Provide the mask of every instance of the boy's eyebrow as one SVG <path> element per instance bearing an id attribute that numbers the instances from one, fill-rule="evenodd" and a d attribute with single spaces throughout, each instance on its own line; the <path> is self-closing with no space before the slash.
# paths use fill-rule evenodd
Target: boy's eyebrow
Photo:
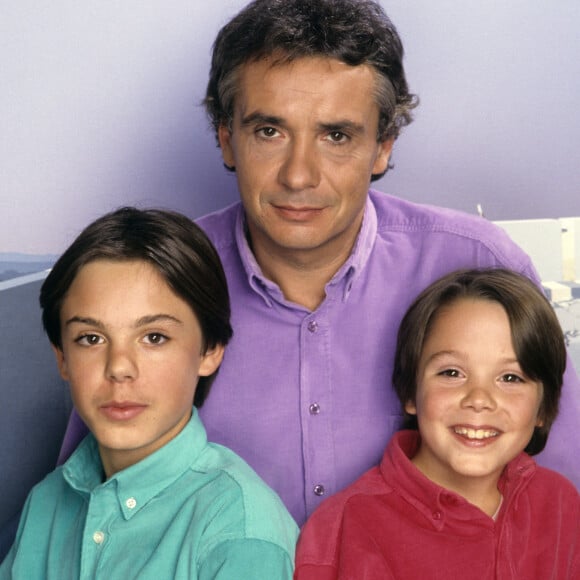
<path id="1" fill-rule="evenodd" d="M 462 352 L 458 350 L 442 350 L 432 353 L 426 360 L 427 363 L 445 357 L 445 356 L 462 357 L 464 356 Z M 501 358 L 499 362 L 503 364 L 520 364 L 517 358 L 518 357 L 506 356 Z"/>
<path id="2" fill-rule="evenodd" d="M 147 315 L 138 319 L 134 325 L 135 328 L 139 328 L 153 323 L 165 321 L 174 322 L 182 326 L 183 322 L 177 318 L 169 314 L 160 313 L 160 314 Z M 64 322 L 67 326 L 75 323 L 88 325 L 89 326 L 93 326 L 104 330 L 105 326 L 101 321 L 90 317 L 74 316 Z"/>
<path id="3" fill-rule="evenodd" d="M 158 322 L 168 321 L 183 325 L 183 322 L 177 318 L 171 315 L 167 314 L 156 314 L 144 316 L 139 319 L 138 320 L 135 325 L 136 328 Z"/>
<path id="4" fill-rule="evenodd" d="M 105 326 L 101 322 L 95 319 L 88 317 L 74 316 L 69 319 L 65 321 L 65 327 L 75 323 L 83 324 L 100 328 L 102 328 Z"/>

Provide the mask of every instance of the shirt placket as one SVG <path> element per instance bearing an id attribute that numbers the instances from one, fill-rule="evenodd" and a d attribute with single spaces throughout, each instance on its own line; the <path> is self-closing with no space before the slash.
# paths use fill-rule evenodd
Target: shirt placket
<path id="1" fill-rule="evenodd" d="M 305 498 L 307 517 L 327 497 L 335 492 L 335 448 L 332 433 L 332 410 L 330 364 L 330 329 L 323 308 L 305 317 L 301 325 L 300 336 L 300 391 L 302 430 L 302 440 L 304 463 L 304 474 Z"/>
<path id="2" fill-rule="evenodd" d="M 96 577 L 99 565 L 112 542 L 111 533 L 111 521 L 113 514 L 117 514 L 119 510 L 116 492 L 111 485 L 101 486 L 90 495 L 82 542 L 80 569 L 80 578 L 87 578 Z"/>

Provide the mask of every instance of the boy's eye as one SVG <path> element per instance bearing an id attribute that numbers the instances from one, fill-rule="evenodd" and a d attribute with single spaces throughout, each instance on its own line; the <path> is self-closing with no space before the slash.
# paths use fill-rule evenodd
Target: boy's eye
<path id="1" fill-rule="evenodd" d="M 459 377 L 460 375 L 459 371 L 456 369 L 446 369 L 442 371 L 438 373 L 438 374 L 442 376 L 455 377 Z"/>
<path id="2" fill-rule="evenodd" d="M 500 378 L 504 382 L 513 383 L 517 383 L 524 382 L 524 380 L 519 376 L 513 373 L 506 373 Z"/>
<path id="3" fill-rule="evenodd" d="M 75 342 L 81 345 L 87 346 L 91 346 L 100 344 L 103 342 L 103 338 L 101 336 L 94 334 L 84 334 L 77 338 Z"/>
<path id="4" fill-rule="evenodd" d="M 152 344 L 161 344 L 167 341 L 168 337 L 160 333 L 149 333 L 144 337 L 144 341 L 147 343 Z"/>

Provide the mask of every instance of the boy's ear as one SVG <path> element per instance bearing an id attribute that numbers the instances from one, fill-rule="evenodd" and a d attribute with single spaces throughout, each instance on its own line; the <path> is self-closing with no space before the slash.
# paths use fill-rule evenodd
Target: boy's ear
<path id="1" fill-rule="evenodd" d="M 55 355 L 56 360 L 60 375 L 64 380 L 68 381 L 69 379 L 68 370 L 64 354 L 61 348 L 51 344 L 52 349 Z"/>
<path id="2" fill-rule="evenodd" d="M 409 414 L 410 415 L 415 415 L 417 414 L 417 410 L 416 405 L 414 401 L 408 400 L 404 407 L 405 412 Z"/>
<path id="3" fill-rule="evenodd" d="M 225 350 L 224 345 L 218 344 L 213 348 L 206 351 L 202 356 L 198 372 L 199 376 L 208 376 L 213 374 L 218 368 L 222 362 Z"/>

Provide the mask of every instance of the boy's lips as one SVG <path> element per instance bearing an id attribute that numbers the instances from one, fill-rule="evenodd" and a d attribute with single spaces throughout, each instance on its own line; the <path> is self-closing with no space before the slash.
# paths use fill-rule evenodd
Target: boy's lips
<path id="1" fill-rule="evenodd" d="M 119 402 L 111 401 L 100 406 L 98 410 L 108 418 L 115 421 L 126 421 L 134 418 L 147 408 L 147 405 L 141 403 L 129 401 L 123 401 Z"/>
<path id="2" fill-rule="evenodd" d="M 472 444 L 480 446 L 494 441 L 503 433 L 498 429 L 492 426 L 456 425 L 451 427 L 452 432 L 459 438 L 468 444 Z"/>

